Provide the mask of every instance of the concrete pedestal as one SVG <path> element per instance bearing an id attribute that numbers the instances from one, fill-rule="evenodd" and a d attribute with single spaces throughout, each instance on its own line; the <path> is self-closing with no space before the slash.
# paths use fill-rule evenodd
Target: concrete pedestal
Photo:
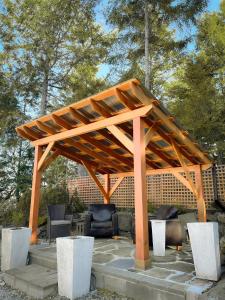
<path id="1" fill-rule="evenodd" d="M 4 271 L 23 266 L 27 265 L 26 264 L 29 249 L 29 245 L 31 234 L 31 230 L 28 228 L 22 227 L 19 227 L 15 228 L 10 228 L 2 229 L 2 251 L 1 266 L 1 270 Z"/>
<path id="2" fill-rule="evenodd" d="M 153 245 L 153 254 L 156 256 L 165 256 L 165 239 L 166 225 L 166 221 L 164 220 L 151 220 L 152 233 Z"/>
<path id="3" fill-rule="evenodd" d="M 88 293 L 90 289 L 91 270 L 92 262 L 92 258 L 94 243 L 94 238 L 85 236 L 78 236 L 74 237 L 56 238 L 57 256 L 58 285 L 58 291 L 60 296 L 66 297 L 72 300 L 73 299 L 80 297 Z"/>
<path id="4" fill-rule="evenodd" d="M 221 273 L 221 267 L 219 246 L 219 242 L 218 223 L 214 222 L 203 223 L 201 222 L 194 223 L 187 223 L 189 233 L 192 251 L 196 273 L 196 277 L 209 280 L 218 281 L 220 277 Z"/>

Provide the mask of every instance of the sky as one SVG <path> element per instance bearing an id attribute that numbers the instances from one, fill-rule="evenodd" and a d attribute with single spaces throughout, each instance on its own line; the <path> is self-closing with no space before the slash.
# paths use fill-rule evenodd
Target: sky
<path id="1" fill-rule="evenodd" d="M 104 13 L 103 13 L 107 6 L 107 0 L 102 0 L 100 5 L 96 8 L 96 19 L 99 24 L 103 27 L 105 31 L 109 31 L 110 29 L 110 27 L 106 24 L 104 16 Z M 211 12 L 220 10 L 219 9 L 221 0 L 209 0 L 208 3 L 208 5 L 206 11 Z M 110 69 L 108 65 L 106 64 L 102 64 L 101 66 L 100 64 L 99 70 L 97 74 L 98 77 L 105 77 L 108 73 Z M 189 51 L 193 50 L 195 46 L 194 41 L 188 45 L 188 49 Z M 196 32 L 196 28 L 193 26 L 189 29 L 191 34 L 193 34 Z M 182 32 L 178 32 L 177 35 L 178 37 L 183 35 L 183 33 Z"/>

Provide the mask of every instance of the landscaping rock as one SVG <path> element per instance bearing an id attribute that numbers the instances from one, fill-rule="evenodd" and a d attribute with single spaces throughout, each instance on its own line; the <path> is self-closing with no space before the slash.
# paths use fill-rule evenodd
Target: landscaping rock
<path id="1" fill-rule="evenodd" d="M 220 247 L 221 253 L 224 253 L 225 255 L 225 236 L 223 236 L 220 240 Z"/>
<path id="2" fill-rule="evenodd" d="M 225 224 L 225 214 L 223 213 L 219 213 L 217 217 L 218 221 L 219 222 Z"/>

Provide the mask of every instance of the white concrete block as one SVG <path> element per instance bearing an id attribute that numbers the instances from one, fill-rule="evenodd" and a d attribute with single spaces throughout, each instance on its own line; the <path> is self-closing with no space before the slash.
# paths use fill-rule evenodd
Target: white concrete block
<path id="1" fill-rule="evenodd" d="M 218 223 L 214 222 L 202 223 L 204 222 L 197 222 L 195 223 L 188 223 L 187 225 L 190 238 L 191 245 L 194 262 L 196 274 L 196 277 L 209 280 L 218 281 L 220 277 L 221 273 L 221 266 L 219 244 L 219 240 Z"/>
<path id="2" fill-rule="evenodd" d="M 153 245 L 153 254 L 156 256 L 165 256 L 165 239 L 166 225 L 166 221 L 164 220 L 151 220 L 152 233 Z"/>
<path id="3" fill-rule="evenodd" d="M 17 227 L 13 228 L 8 228 L 2 229 L 2 249 L 1 266 L 1 270 L 4 271 L 23 266 L 27 265 L 26 264 L 29 248 L 30 239 L 31 235 L 31 231 L 29 228 L 23 227 Z"/>
<path id="4" fill-rule="evenodd" d="M 86 236 L 77 236 L 75 237 L 64 237 L 56 239 L 57 255 L 58 286 L 58 291 L 60 296 L 66 297 L 72 300 L 73 299 L 77 298 L 89 293 L 90 287 L 91 272 L 92 262 L 93 249 L 94 245 L 94 238 Z"/>

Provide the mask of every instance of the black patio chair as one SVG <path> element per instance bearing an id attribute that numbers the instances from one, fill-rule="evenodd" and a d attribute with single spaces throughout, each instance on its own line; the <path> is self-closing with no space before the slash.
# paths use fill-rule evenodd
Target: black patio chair
<path id="1" fill-rule="evenodd" d="M 110 237 L 118 235 L 118 217 L 116 212 L 116 208 L 114 204 L 91 204 L 88 209 L 88 213 L 85 217 L 84 228 L 84 235 L 96 237 Z"/>
<path id="2" fill-rule="evenodd" d="M 61 204 L 56 204 L 58 205 L 48 205 L 48 212 L 47 231 L 47 235 L 50 243 L 52 239 L 56 239 L 54 238 L 61 237 L 70 236 L 72 224 L 73 215 L 66 215 L 65 212 L 65 205 Z"/>

